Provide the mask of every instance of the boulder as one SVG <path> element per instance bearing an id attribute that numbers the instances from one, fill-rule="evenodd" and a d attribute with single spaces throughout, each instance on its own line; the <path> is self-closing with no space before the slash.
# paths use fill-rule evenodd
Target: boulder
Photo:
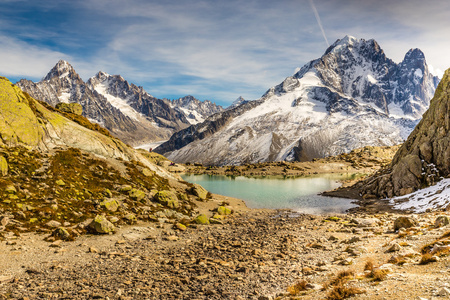
<path id="1" fill-rule="evenodd" d="M 208 191 L 202 187 L 202 186 L 198 184 L 194 184 L 192 188 L 191 189 L 192 194 L 193 194 L 202 200 L 204 200 L 206 199 L 208 195 Z"/>
<path id="2" fill-rule="evenodd" d="M 142 191 L 138 189 L 132 188 L 128 193 L 131 199 L 138 201 L 140 201 L 145 198 L 145 193 Z"/>
<path id="3" fill-rule="evenodd" d="M 82 115 L 82 111 L 83 111 L 81 104 L 77 103 L 65 103 L 61 102 L 61 103 L 56 104 L 56 108 L 62 111 L 67 113 L 71 113 L 79 115 Z"/>
<path id="4" fill-rule="evenodd" d="M 17 192 L 17 190 L 13 184 L 8 184 L 10 185 L 6 186 L 5 191 L 6 193 L 11 194 L 16 194 Z"/>
<path id="5" fill-rule="evenodd" d="M 89 228 L 92 232 L 97 233 L 104 234 L 111 233 L 115 231 L 115 227 L 112 223 L 107 220 L 105 216 L 99 215 L 98 214 L 90 224 L 89 223 Z"/>
<path id="6" fill-rule="evenodd" d="M 204 214 L 201 214 L 197 216 L 194 220 L 194 221 L 196 224 L 205 225 L 210 224 L 209 218 Z"/>
<path id="7" fill-rule="evenodd" d="M 405 228 L 405 229 L 417 226 L 418 224 L 418 222 L 414 219 L 410 217 L 403 216 L 398 218 L 394 221 L 394 230 L 396 231 L 400 229 L 401 228 Z"/>
<path id="8" fill-rule="evenodd" d="M 113 199 L 109 199 L 102 201 L 100 204 L 101 207 L 107 210 L 112 212 L 116 212 L 118 210 L 119 206 L 119 204 L 117 200 Z"/>
<path id="9" fill-rule="evenodd" d="M 159 192 L 155 194 L 154 199 L 158 202 L 170 208 L 174 209 L 179 207 L 179 204 L 177 196 L 173 191 L 163 190 L 164 191 L 159 191 Z"/>
<path id="10" fill-rule="evenodd" d="M 219 206 L 217 210 L 217 213 L 220 215 L 227 216 L 225 215 L 230 215 L 232 213 L 231 209 L 225 206 Z"/>

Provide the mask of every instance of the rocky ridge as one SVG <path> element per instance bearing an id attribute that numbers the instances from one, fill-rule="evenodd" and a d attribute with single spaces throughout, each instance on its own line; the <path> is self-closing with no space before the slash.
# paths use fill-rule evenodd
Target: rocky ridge
<path id="1" fill-rule="evenodd" d="M 185 114 L 187 119 L 189 120 L 190 124 L 194 124 L 201 123 L 208 117 L 216 113 L 218 113 L 224 110 L 222 106 L 216 104 L 208 100 L 200 101 L 194 97 L 189 95 L 178 99 L 171 100 L 171 105 L 175 108 L 181 110 Z"/>
<path id="2" fill-rule="evenodd" d="M 354 188 L 360 190 L 364 198 L 391 198 L 395 196 L 402 196 L 431 185 L 445 177 L 449 177 L 450 173 L 450 168 L 449 164 L 450 158 L 450 117 L 449 113 L 450 101 L 449 93 L 450 89 L 450 70 L 447 70 L 444 75 L 437 89 L 434 97 L 431 101 L 430 107 L 414 130 L 396 154 L 392 162 L 389 166 L 362 183 L 360 183 Z"/>
<path id="3" fill-rule="evenodd" d="M 176 162 L 197 162 L 213 165 L 235 165 L 268 161 L 295 160 L 308 160 L 313 158 L 334 155 L 368 145 L 394 145 L 402 142 L 412 130 L 429 104 L 439 79 L 430 74 L 423 53 L 417 49 L 410 50 L 400 64 L 395 63 L 387 57 L 375 40 L 358 40 L 349 36 L 335 42 L 321 58 L 312 61 L 303 67 L 294 75 L 285 79 L 282 83 L 270 89 L 258 100 L 243 105 L 231 118 L 228 111 L 216 114 L 212 119 L 207 119 L 203 124 L 185 129 L 173 135 L 169 141 L 162 145 L 158 151 Z"/>
<path id="4" fill-rule="evenodd" d="M 80 103 L 83 108 L 83 116 L 107 129 L 115 136 L 130 144 L 135 146 L 169 138 L 171 134 L 190 125 L 190 123 L 182 109 L 173 107 L 170 101 L 153 97 L 142 88 L 128 82 L 119 75 L 110 75 L 103 72 L 99 72 L 85 83 L 68 62 L 60 60 L 42 80 L 36 83 L 25 79 L 21 80 L 16 84 L 33 97 L 46 102 L 53 106 L 60 102 L 69 103 Z M 196 107 L 201 110 L 201 116 L 206 116 L 208 106 L 211 113 L 220 108 L 209 102 Z"/>

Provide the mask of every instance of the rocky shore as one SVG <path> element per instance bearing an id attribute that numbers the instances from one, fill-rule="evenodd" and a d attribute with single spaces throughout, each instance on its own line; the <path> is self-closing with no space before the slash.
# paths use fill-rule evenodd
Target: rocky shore
<path id="1" fill-rule="evenodd" d="M 306 162 L 269 162 L 253 164 L 246 164 L 238 166 L 205 166 L 201 164 L 192 163 L 184 165 L 178 164 L 172 167 L 171 171 L 182 172 L 192 174 L 226 175 L 243 176 L 267 176 L 271 175 L 290 176 L 306 176 L 320 174 L 339 173 L 360 174 L 364 176 L 371 174 L 390 163 L 400 145 L 389 147 L 386 146 L 382 147 L 368 146 L 361 148 L 355 149 L 351 152 Z"/>
<path id="2" fill-rule="evenodd" d="M 404 217 L 389 213 L 377 215 L 354 214 L 326 216 L 303 215 L 288 211 L 272 211 L 248 210 L 241 213 L 237 211 L 220 224 L 193 225 L 182 231 L 167 223 L 141 223 L 121 226 L 114 235 L 84 235 L 73 241 L 44 242 L 42 234 L 27 233 L 18 236 L 10 232 L 0 244 L 0 266 L 0 299 L 266 299 L 345 299 L 335 295 L 355 292 L 353 299 L 447 299 L 450 295 L 448 264 L 449 258 L 448 217 L 432 213 Z"/>

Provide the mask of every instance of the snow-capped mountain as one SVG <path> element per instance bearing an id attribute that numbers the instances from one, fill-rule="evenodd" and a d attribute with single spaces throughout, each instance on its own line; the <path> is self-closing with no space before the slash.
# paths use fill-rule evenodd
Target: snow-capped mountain
<path id="1" fill-rule="evenodd" d="M 259 99 L 212 116 L 203 123 L 192 126 L 174 134 L 169 141 L 158 147 L 157 151 L 166 155 L 169 159 L 179 162 L 194 161 L 217 165 L 267 161 L 290 160 L 303 160 L 346 152 L 358 147 L 369 145 L 392 145 L 402 142 L 412 130 L 429 104 L 439 80 L 429 72 L 424 55 L 419 49 L 410 50 L 401 63 L 397 64 L 387 57 L 376 41 L 359 39 L 347 36 L 329 47 L 321 58 L 312 61 L 304 66 L 295 74 L 287 78 L 280 84 L 271 88 Z"/>
<path id="2" fill-rule="evenodd" d="M 220 112 L 224 110 L 222 106 L 216 104 L 208 100 L 203 101 L 203 102 L 199 100 L 192 96 L 189 95 L 184 97 L 177 99 L 171 101 L 171 106 L 182 111 L 185 115 L 190 124 L 195 124 L 203 122 L 207 117 L 216 113 Z"/>
<path id="3" fill-rule="evenodd" d="M 190 125 L 191 123 L 183 111 L 173 107 L 170 101 L 153 97 L 142 88 L 128 82 L 119 75 L 110 75 L 103 72 L 99 72 L 85 83 L 68 62 L 61 59 L 41 81 L 35 83 L 31 81 L 23 79 L 16 83 L 23 90 L 35 98 L 46 102 L 53 106 L 60 102 L 76 102 L 81 104 L 83 108 L 83 115 L 91 121 L 100 124 L 106 128 L 113 134 L 128 143 L 135 146 L 151 142 L 168 139 L 173 133 Z M 200 114 L 205 118 L 205 111 L 201 110 Z M 193 108 L 191 113 L 196 113 Z M 210 102 L 204 104 L 208 106 Z"/>

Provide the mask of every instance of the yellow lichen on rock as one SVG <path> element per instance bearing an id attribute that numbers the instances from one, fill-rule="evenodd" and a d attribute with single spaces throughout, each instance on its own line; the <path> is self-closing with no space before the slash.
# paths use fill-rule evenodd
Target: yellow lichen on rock
<path id="1" fill-rule="evenodd" d="M 43 131 L 36 116 L 30 106 L 29 101 L 22 91 L 7 79 L 3 77 L 0 77 L 0 122 L 1 142 L 6 145 L 9 146 L 21 144 L 21 145 L 34 147 L 38 145 L 43 135 Z"/>

